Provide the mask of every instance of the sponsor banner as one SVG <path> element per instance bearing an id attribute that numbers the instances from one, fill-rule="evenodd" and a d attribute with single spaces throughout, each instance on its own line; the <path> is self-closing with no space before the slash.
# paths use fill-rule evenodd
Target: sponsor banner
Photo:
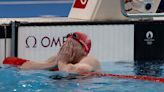
<path id="1" fill-rule="evenodd" d="M 59 50 L 59 49 L 66 40 L 66 35 L 71 32 L 80 31 L 84 32 L 89 35 L 92 41 L 92 46 L 91 50 L 90 55 L 92 55 L 99 59 L 101 61 L 122 61 L 120 60 L 129 61 L 133 61 L 134 56 L 133 54 L 134 44 L 133 46 L 134 40 L 134 25 L 130 24 L 116 25 L 105 24 L 97 25 L 99 24 L 93 25 L 81 25 L 76 23 L 76 25 L 71 24 L 71 25 L 56 25 L 47 26 L 49 25 L 43 26 L 37 26 L 37 24 L 34 25 L 36 26 L 24 26 L 19 26 L 17 31 L 18 35 L 16 42 L 17 48 L 17 56 L 23 58 L 29 59 L 37 61 L 41 61 L 46 59 L 53 55 L 55 55 Z"/>
<path id="2" fill-rule="evenodd" d="M 163 34 L 164 36 L 164 31 L 163 24 L 158 22 L 159 23 L 148 23 L 136 24 L 135 27 L 135 37 L 134 41 L 135 39 L 134 48 L 135 48 L 134 51 L 135 53 L 134 54 L 135 60 L 160 60 L 164 58 L 164 44 L 163 40 L 164 38 Z"/>

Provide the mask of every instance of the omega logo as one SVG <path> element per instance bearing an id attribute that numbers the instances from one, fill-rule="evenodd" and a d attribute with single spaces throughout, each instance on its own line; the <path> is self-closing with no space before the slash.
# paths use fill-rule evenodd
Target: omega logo
<path id="1" fill-rule="evenodd" d="M 46 48 L 51 47 L 49 48 L 53 47 L 57 47 L 57 46 L 61 47 L 64 42 L 66 41 L 66 37 L 52 37 L 44 36 L 40 38 L 33 36 L 28 36 L 25 40 L 25 47 L 28 48 L 36 48 L 41 47 Z"/>
<path id="2" fill-rule="evenodd" d="M 26 48 L 32 48 L 30 47 L 35 48 L 36 48 L 37 40 L 35 36 L 29 36 L 27 37 L 25 43 L 26 41 Z"/>

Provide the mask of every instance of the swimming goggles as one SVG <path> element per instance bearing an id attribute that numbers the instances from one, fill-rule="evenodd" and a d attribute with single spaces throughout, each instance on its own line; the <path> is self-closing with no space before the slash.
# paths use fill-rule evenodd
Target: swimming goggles
<path id="1" fill-rule="evenodd" d="M 65 37 L 70 38 L 71 38 L 75 40 L 80 43 L 82 47 L 86 53 L 89 53 L 89 49 L 87 45 L 84 40 L 80 39 L 79 35 L 75 33 L 70 33 Z"/>

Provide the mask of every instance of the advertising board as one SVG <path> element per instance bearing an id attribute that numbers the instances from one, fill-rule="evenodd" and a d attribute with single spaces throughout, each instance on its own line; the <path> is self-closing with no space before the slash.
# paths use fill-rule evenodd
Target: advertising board
<path id="1" fill-rule="evenodd" d="M 66 35 L 71 32 L 80 31 L 85 33 L 91 38 L 92 42 L 92 46 L 90 54 L 96 57 L 101 61 L 120 61 L 122 60 L 131 61 L 133 60 L 134 38 L 134 25 L 132 24 L 124 24 L 120 25 L 112 24 L 93 24 L 87 23 L 89 24 L 77 23 L 71 23 L 73 24 L 63 25 L 61 24 L 57 25 L 53 24 L 49 25 L 49 24 L 46 25 L 42 24 L 44 25 L 30 24 L 21 26 L 21 24 L 18 28 L 16 38 L 16 47 L 17 52 L 15 56 L 28 59 L 39 61 L 44 60 L 51 56 L 56 54 L 66 39 Z"/>

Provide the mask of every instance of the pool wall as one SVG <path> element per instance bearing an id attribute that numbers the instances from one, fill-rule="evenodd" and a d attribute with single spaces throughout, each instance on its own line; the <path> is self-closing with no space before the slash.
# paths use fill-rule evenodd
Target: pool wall
<path id="1" fill-rule="evenodd" d="M 76 31 L 80 31 L 84 32 L 89 35 L 92 41 L 92 47 L 90 55 L 94 55 L 96 57 L 101 61 L 109 61 L 113 62 L 120 61 L 127 61 L 132 62 L 138 60 L 163 60 L 164 56 L 164 45 L 163 41 L 164 37 L 164 27 L 163 29 L 164 21 L 97 21 L 93 22 L 83 21 L 76 22 L 49 22 L 37 23 L 13 22 L 7 26 L 6 33 L 4 26 L 1 26 L 0 32 L 1 36 L 0 43 L 0 51 L 1 53 L 0 58 L 1 62 L 6 56 L 15 56 L 32 60 L 38 61 L 42 61 L 55 54 L 59 49 L 63 43 L 66 39 L 66 34 Z M 7 37 L 4 35 L 8 35 Z"/>
<path id="2" fill-rule="evenodd" d="M 0 61 L 4 61 L 3 60 L 4 58 L 11 55 L 11 27 L 12 26 L 8 25 L 4 24 L 6 25 L 0 25 Z M 1 62 L 0 63 L 1 65 Z"/>

